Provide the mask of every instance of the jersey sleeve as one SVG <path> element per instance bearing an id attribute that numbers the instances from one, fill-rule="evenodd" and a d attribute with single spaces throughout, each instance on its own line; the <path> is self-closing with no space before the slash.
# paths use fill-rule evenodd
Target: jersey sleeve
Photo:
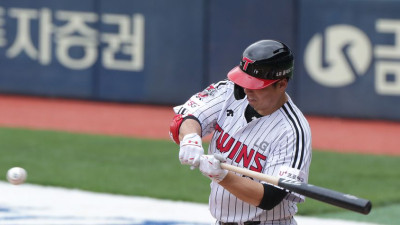
<path id="1" fill-rule="evenodd" d="M 201 124 L 202 130 L 202 136 L 205 136 L 213 131 L 219 114 L 225 101 L 225 99 L 228 93 L 233 91 L 232 85 L 229 84 L 230 82 L 226 80 L 209 85 L 207 88 L 200 92 L 195 94 L 188 100 L 183 104 L 173 108 L 175 113 L 184 115 L 191 114 L 197 118 Z"/>
<path id="2" fill-rule="evenodd" d="M 270 157 L 267 158 L 266 165 L 267 165 L 264 171 L 266 174 L 281 178 L 289 179 L 307 183 L 308 181 L 309 168 L 311 160 L 311 138 L 308 134 L 305 129 L 302 134 L 294 132 L 289 134 L 287 132 L 279 138 L 277 142 L 272 145 L 274 145 Z M 297 202 L 303 202 L 306 198 L 302 195 L 288 191 L 289 193 L 285 198 L 290 201 Z M 277 188 L 284 189 L 279 187 Z"/>

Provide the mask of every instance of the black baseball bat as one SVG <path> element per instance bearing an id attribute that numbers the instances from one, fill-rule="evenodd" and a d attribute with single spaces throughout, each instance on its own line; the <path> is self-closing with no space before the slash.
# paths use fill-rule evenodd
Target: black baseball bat
<path id="1" fill-rule="evenodd" d="M 330 204 L 339 207 L 367 215 L 371 211 L 372 205 L 370 201 L 365 199 L 359 198 L 355 196 L 328 189 L 310 184 L 300 182 L 293 180 L 281 178 L 276 177 L 260 173 L 243 168 L 238 167 L 225 163 L 221 163 L 221 168 L 229 170 L 235 172 L 263 181 L 279 186 L 286 189 L 311 198 L 316 200 Z"/>

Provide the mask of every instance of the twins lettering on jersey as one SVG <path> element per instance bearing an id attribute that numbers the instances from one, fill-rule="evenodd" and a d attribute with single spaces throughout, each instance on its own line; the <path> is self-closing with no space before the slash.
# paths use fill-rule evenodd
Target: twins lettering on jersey
<path id="1" fill-rule="evenodd" d="M 260 172 L 264 169 L 261 162 L 265 161 L 267 157 L 258 152 L 253 149 L 248 150 L 249 146 L 239 141 L 237 141 L 226 132 L 217 124 L 215 129 L 219 134 L 216 143 L 216 147 L 221 153 L 225 153 L 229 152 L 228 158 L 235 162 L 239 164 L 243 160 L 243 167 L 249 169 L 253 171 Z M 251 161 L 253 163 L 250 165 Z"/>

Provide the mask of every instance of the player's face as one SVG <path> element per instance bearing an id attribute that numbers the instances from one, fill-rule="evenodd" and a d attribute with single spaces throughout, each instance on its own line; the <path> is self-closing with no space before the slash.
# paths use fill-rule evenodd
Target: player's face
<path id="1" fill-rule="evenodd" d="M 281 107 L 287 100 L 285 92 L 287 85 L 287 81 L 286 79 L 279 81 L 275 85 L 271 85 L 265 88 L 257 90 L 244 89 L 245 94 L 247 95 L 247 99 L 249 103 L 259 114 L 264 115 L 268 115 L 272 113 Z"/>

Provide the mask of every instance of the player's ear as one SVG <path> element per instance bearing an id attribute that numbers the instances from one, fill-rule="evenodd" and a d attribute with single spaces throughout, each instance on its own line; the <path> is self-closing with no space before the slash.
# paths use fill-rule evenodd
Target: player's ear
<path id="1" fill-rule="evenodd" d="M 279 81 L 278 80 L 278 85 L 276 85 L 280 88 L 284 88 L 285 90 L 288 85 L 288 79 L 284 79 L 286 78 L 282 79 Z"/>

